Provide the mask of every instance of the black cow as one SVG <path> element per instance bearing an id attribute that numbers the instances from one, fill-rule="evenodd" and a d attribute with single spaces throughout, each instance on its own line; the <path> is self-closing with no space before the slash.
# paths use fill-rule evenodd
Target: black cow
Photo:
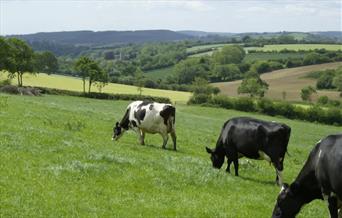
<path id="1" fill-rule="evenodd" d="M 230 173 L 230 165 L 233 161 L 235 170 L 235 175 L 238 176 L 238 159 L 241 157 L 245 157 L 253 159 L 264 159 L 273 164 L 276 170 L 277 178 L 276 176 L 276 181 L 280 186 L 282 183 L 282 178 L 283 162 L 290 136 L 291 128 L 287 125 L 274 122 L 269 122 L 247 117 L 240 117 L 231 119 L 224 123 L 221 133 L 217 141 L 215 149 L 206 148 L 207 152 L 211 154 L 212 165 L 216 168 L 221 168 L 223 164 L 226 155 L 228 165 L 226 171 Z"/>
<path id="2" fill-rule="evenodd" d="M 303 205 L 310 202 L 315 199 L 326 199 L 328 202 L 329 211 L 332 218 L 342 217 L 342 156 L 342 134 L 338 135 L 331 135 L 322 140 L 314 147 L 309 156 L 307 161 L 294 182 L 290 186 L 285 183 L 278 197 L 277 202 L 273 211 L 273 218 L 280 218 L 295 217 Z"/>

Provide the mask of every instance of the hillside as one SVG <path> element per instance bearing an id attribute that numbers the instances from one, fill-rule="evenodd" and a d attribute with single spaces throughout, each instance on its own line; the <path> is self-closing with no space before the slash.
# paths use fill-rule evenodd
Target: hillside
<path id="1" fill-rule="evenodd" d="M 35 75 L 25 74 L 23 78 L 23 82 L 25 86 L 33 86 L 44 87 L 77 91 L 82 91 L 82 82 L 80 78 L 72 77 L 57 75 L 49 75 L 42 73 Z M 187 102 L 191 94 L 192 93 L 186 92 L 176 91 L 155 89 L 143 88 L 142 94 L 145 95 L 157 96 L 170 98 L 174 102 L 180 102 L 184 103 Z M 135 94 L 139 94 L 138 90 L 136 86 L 125 85 L 121 84 L 110 83 L 102 89 L 103 92 L 108 93 Z M 5 78 L 5 74 L 0 74 L 0 80 Z M 96 87 L 92 87 L 92 91 L 96 92 L 98 91 Z M 15 80 L 12 82 L 15 83 Z"/>
<path id="2" fill-rule="evenodd" d="M 315 65 L 293 68 L 279 70 L 268 73 L 262 74 L 261 77 L 264 80 L 269 84 L 269 89 L 265 96 L 273 99 L 282 99 L 283 94 L 281 93 L 286 92 L 286 100 L 293 101 L 301 101 L 300 93 L 301 89 L 305 87 L 311 85 L 315 88 L 316 80 L 308 78 L 302 78 L 308 73 L 314 71 L 337 68 L 338 66 L 342 66 L 342 62 L 337 62 L 335 63 L 331 63 Z M 219 87 L 222 93 L 226 95 L 233 96 L 238 96 L 237 90 L 242 80 L 237 80 L 239 81 L 217 83 L 213 83 L 214 87 Z M 339 92 L 335 91 L 322 90 L 318 91 L 318 96 L 325 95 L 333 99 L 341 99 L 339 96 Z"/>
<path id="3" fill-rule="evenodd" d="M 14 37 L 23 39 L 31 43 L 34 42 L 52 42 L 57 44 L 72 45 L 85 45 L 89 46 L 109 44 L 125 44 L 132 43 L 155 42 L 172 41 L 188 39 L 192 37 L 190 36 L 176 32 L 168 30 L 141 30 L 137 31 L 100 31 L 96 32 L 92 31 L 76 31 L 54 32 L 44 32 L 32 34 L 22 35 L 11 35 L 6 37 Z"/>
<path id="4" fill-rule="evenodd" d="M 7 106 L 0 109 L 0 157 L 1 161 L 0 180 L 0 217 L 163 217 L 222 217 L 235 218 L 258 217 L 270 217 L 280 188 L 274 184 L 275 171 L 266 161 L 256 160 L 240 159 L 240 177 L 225 173 L 225 166 L 220 170 L 213 169 L 209 156 L 205 150 L 205 146 L 213 147 L 224 121 L 234 116 L 251 116 L 271 121 L 283 122 L 291 126 L 292 132 L 288 150 L 291 156 L 286 156 L 284 163 L 284 180 L 289 183 L 296 177 L 314 144 L 323 137 L 332 133 L 341 132 L 342 128 L 311 123 L 221 109 L 181 105 L 177 105 L 176 131 L 179 151 L 163 150 L 161 146 L 162 138 L 158 135 L 146 134 L 146 146 L 138 145 L 137 135 L 131 130 L 116 142 L 111 141 L 112 129 L 115 122 L 122 117 L 129 102 L 97 100 L 65 96 L 47 96 L 37 97 L 4 95 L 0 93 L 0 100 L 7 99 Z M 325 202 L 317 200 L 303 208 L 297 217 L 328 217 L 329 213 Z"/>

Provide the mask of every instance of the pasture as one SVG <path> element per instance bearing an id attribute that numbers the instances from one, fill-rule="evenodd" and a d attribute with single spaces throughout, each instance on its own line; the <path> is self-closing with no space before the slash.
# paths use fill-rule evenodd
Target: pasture
<path id="1" fill-rule="evenodd" d="M 63 96 L 44 96 L 40 97 L 16 96 L 0 94 L 0 164 L 0 217 L 233 217 L 270 217 L 279 189 L 274 183 L 275 175 L 274 169 L 265 161 L 240 159 L 240 178 L 226 173 L 224 168 L 220 170 L 213 169 L 208 155 L 205 151 L 204 146 L 214 147 L 215 143 L 224 121 L 234 116 L 252 116 L 258 118 L 283 122 L 292 127 L 292 134 L 289 145 L 290 157 L 286 156 L 284 176 L 286 182 L 290 182 L 295 178 L 306 159 L 310 150 L 317 141 L 328 134 L 341 132 L 342 128 L 241 112 L 230 110 L 193 106 L 177 105 L 176 126 L 179 152 L 161 149 L 161 137 L 156 135 L 146 135 L 146 146 L 138 145 L 137 136 L 132 132 L 127 132 L 117 143 L 111 141 L 113 123 L 122 117 L 128 101 L 109 101 Z M 303 208 L 298 217 L 328 217 L 328 210 L 325 202 L 318 200 Z"/>
<path id="2" fill-rule="evenodd" d="M 334 51 L 342 50 L 342 45 L 340 44 L 278 44 L 274 45 L 266 45 L 262 47 L 249 47 L 245 48 L 245 50 L 268 51 L 280 51 L 284 49 L 293 50 L 297 51 L 300 50 L 305 50 L 305 51 L 317 49 L 324 49 Z"/>
<path id="3" fill-rule="evenodd" d="M 342 66 L 342 62 L 336 62 L 334 63 L 330 63 L 314 65 L 278 70 L 272 72 L 266 73 L 261 75 L 261 78 L 269 84 L 269 88 L 265 96 L 269 98 L 274 99 L 283 100 L 283 92 L 286 92 L 286 96 L 285 100 L 290 101 L 301 101 L 301 95 L 300 97 L 301 89 L 310 85 L 314 87 L 316 86 L 316 80 L 314 79 L 304 77 L 310 72 L 328 69 L 334 69 L 340 66 Z M 236 81 L 228 82 L 212 83 L 213 86 L 220 88 L 222 94 L 230 96 L 239 96 L 237 90 L 241 83 L 241 79 Z M 341 99 L 339 96 L 339 92 L 331 90 L 318 90 L 316 95 L 313 96 L 315 101 L 319 96 L 325 95 L 332 99 Z"/>
<path id="4" fill-rule="evenodd" d="M 265 52 L 277 51 L 278 52 L 284 49 L 292 50 L 296 51 L 301 50 L 307 51 L 309 50 L 320 49 L 324 49 L 332 51 L 335 51 L 342 50 L 342 45 L 340 44 L 277 44 L 275 45 L 265 45 L 262 47 L 246 47 L 244 48 L 246 51 L 253 50 Z M 195 46 L 191 48 L 188 48 L 187 51 L 199 51 L 202 49 L 209 48 L 213 48 L 213 50 L 219 49 L 223 47 L 225 45 L 230 45 L 228 44 L 212 44 L 214 45 L 209 45 Z M 214 51 L 205 51 L 203 52 L 191 55 L 189 56 L 192 57 L 198 57 L 207 55 L 211 56 L 213 52 Z M 253 57 L 258 54 L 248 54 L 247 53 L 246 58 L 253 58 Z M 272 54 L 274 55 L 269 58 L 274 59 L 274 57 L 278 57 L 278 54 Z M 301 55 L 303 54 L 293 54 L 295 58 L 295 56 Z"/>
<path id="5" fill-rule="evenodd" d="M 166 80 L 167 77 L 172 75 L 174 72 L 174 66 L 170 66 L 170 67 L 163 68 L 149 71 L 145 72 L 144 76 L 149 79 L 156 81 L 160 79 L 165 80 Z"/>
<path id="6" fill-rule="evenodd" d="M 62 89 L 76 91 L 83 91 L 82 81 L 80 78 L 72 77 L 57 75 L 49 75 L 42 73 L 34 75 L 28 74 L 24 74 L 23 80 L 24 86 L 38 86 L 42 87 Z M 167 90 L 153 89 L 147 88 L 143 88 L 142 94 L 145 95 L 157 96 L 170 98 L 174 102 L 187 102 L 191 94 L 192 93 L 187 92 Z M 120 84 L 110 83 L 102 89 L 102 92 L 110 93 L 133 94 L 140 94 L 136 86 L 126 85 Z M 0 73 L 0 80 L 6 78 L 6 75 Z M 91 91 L 98 92 L 97 88 L 93 86 Z M 12 83 L 15 83 L 17 79 L 13 79 Z M 86 83 L 86 90 L 88 90 L 88 83 Z"/>

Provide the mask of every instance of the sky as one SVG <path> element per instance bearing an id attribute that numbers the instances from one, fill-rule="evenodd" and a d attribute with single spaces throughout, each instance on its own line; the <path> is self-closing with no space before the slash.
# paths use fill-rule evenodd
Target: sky
<path id="1" fill-rule="evenodd" d="M 342 0 L 239 0 L 191 0 L 187 1 L 175 0 L 120 0 L 103 1 L 83 0 L 41 0 L 37 1 L 25 0 L 0 0 L 0 35 L 23 34 L 42 32 L 88 30 L 98 31 L 113 30 L 140 30 L 155 29 L 184 30 L 196 30 L 214 32 L 266 32 L 289 31 L 336 31 L 341 30 Z"/>

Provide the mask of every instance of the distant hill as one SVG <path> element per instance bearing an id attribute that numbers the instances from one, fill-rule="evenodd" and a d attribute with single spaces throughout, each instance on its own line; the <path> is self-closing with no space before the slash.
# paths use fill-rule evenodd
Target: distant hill
<path id="1" fill-rule="evenodd" d="M 153 42 L 175 41 L 189 39 L 193 37 L 188 35 L 168 30 L 140 30 L 138 31 L 100 31 L 96 32 L 92 31 L 77 31 L 55 32 L 44 32 L 32 34 L 20 35 L 11 35 L 5 37 L 14 37 L 23 39 L 31 43 L 36 42 L 43 42 L 41 41 L 52 42 L 58 44 L 69 45 L 73 45 L 80 46 L 78 45 L 89 46 L 109 44 L 121 44 L 134 43 Z"/>

